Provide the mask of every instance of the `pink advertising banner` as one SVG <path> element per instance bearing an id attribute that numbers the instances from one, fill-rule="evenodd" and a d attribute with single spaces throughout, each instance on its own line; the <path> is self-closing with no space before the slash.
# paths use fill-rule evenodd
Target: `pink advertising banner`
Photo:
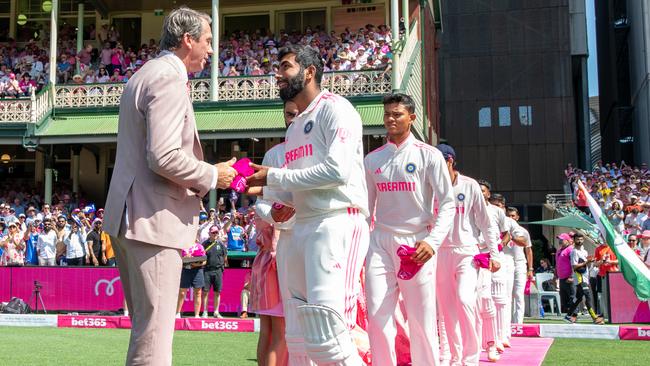
<path id="1" fill-rule="evenodd" d="M 175 319 L 175 330 L 203 331 L 222 332 L 255 332 L 254 320 L 250 319 L 219 319 L 185 318 Z M 131 328 L 131 323 L 130 318 L 117 316 L 90 316 L 80 315 L 76 316 L 58 315 L 57 327 L 76 328 L 104 328 L 108 329 L 115 328 Z"/>
<path id="2" fill-rule="evenodd" d="M 650 327 L 633 327 L 621 326 L 619 329 L 619 335 L 621 340 L 641 340 L 650 341 Z"/>
<path id="3" fill-rule="evenodd" d="M 0 301 L 8 301 L 13 297 L 18 297 L 28 302 L 31 307 L 35 307 L 34 289 L 36 281 L 40 286 L 39 290 L 45 306 L 48 311 L 76 311 L 80 312 L 101 311 L 116 311 L 123 308 L 123 294 L 118 269 L 114 267 L 102 267 L 98 268 L 88 267 L 0 267 Z M 246 276 L 251 270 L 235 268 L 225 270 L 220 306 L 220 312 L 237 312 L 240 308 L 240 296 Z M 192 291 L 188 291 L 188 295 L 183 307 L 183 311 L 192 311 Z M 210 306 L 209 311 L 213 311 L 213 297 L 211 292 L 209 299 Z M 42 309 L 42 305 L 38 302 L 38 308 Z"/>
<path id="4" fill-rule="evenodd" d="M 511 335 L 515 337 L 540 337 L 540 324 L 511 324 Z"/>
<path id="5" fill-rule="evenodd" d="M 625 280 L 621 272 L 612 272 L 608 274 L 610 314 L 610 322 L 615 324 L 620 323 L 650 323 L 650 310 L 647 302 L 641 302 L 636 296 L 632 288 Z"/>

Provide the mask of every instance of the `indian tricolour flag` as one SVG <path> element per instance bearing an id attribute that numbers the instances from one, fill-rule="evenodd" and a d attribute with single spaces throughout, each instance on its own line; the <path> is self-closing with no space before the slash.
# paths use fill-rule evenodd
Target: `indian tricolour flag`
<path id="1" fill-rule="evenodd" d="M 650 300 L 650 271 L 642 261 L 636 254 L 627 244 L 621 235 L 613 227 L 596 202 L 586 189 L 582 182 L 578 181 L 579 188 L 586 196 L 591 213 L 597 224 L 601 234 L 605 239 L 608 245 L 615 254 L 619 262 L 619 266 L 625 279 L 633 288 L 639 300 L 644 301 Z"/>

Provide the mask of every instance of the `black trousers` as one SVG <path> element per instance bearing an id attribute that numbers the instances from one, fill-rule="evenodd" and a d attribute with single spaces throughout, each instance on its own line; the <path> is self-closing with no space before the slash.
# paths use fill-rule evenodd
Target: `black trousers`
<path id="1" fill-rule="evenodd" d="M 77 258 L 66 258 L 67 265 L 70 266 L 83 266 L 85 263 L 85 257 L 79 257 Z"/>
<path id="2" fill-rule="evenodd" d="M 576 293 L 576 290 L 572 282 L 567 282 L 567 279 L 559 279 L 560 288 L 559 288 L 561 303 L 561 312 L 564 313 L 568 312 L 568 309 L 571 304 Z"/>
<path id="3" fill-rule="evenodd" d="M 588 282 L 582 282 L 576 286 L 576 295 L 574 300 L 567 311 L 567 315 L 572 316 L 576 316 L 578 307 L 584 298 L 586 306 L 592 318 L 595 319 L 597 316 L 594 310 L 593 305 L 593 301 L 592 294 L 590 286 Z"/>

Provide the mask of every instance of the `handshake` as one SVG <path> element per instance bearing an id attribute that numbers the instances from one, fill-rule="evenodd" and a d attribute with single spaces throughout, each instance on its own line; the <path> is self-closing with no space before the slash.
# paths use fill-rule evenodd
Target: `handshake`
<path id="1" fill-rule="evenodd" d="M 265 184 L 266 178 L 267 168 L 254 164 L 247 158 L 243 158 L 239 160 L 233 158 L 226 162 L 216 164 L 218 171 L 218 176 L 217 187 L 221 189 L 231 188 L 239 193 L 247 192 L 248 194 L 260 194 L 262 190 L 258 189 Z M 249 190 L 250 185 L 256 186 L 256 190 Z"/>

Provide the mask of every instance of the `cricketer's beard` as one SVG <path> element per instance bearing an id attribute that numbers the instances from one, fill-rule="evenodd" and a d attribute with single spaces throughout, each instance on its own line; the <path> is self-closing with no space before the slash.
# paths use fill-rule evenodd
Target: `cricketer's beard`
<path id="1" fill-rule="evenodd" d="M 303 91 L 304 87 L 304 70 L 301 68 L 300 72 L 296 76 L 282 80 L 288 84 L 284 88 L 280 88 L 279 92 L 280 98 L 284 101 L 290 101 L 294 99 L 299 93 Z"/>

